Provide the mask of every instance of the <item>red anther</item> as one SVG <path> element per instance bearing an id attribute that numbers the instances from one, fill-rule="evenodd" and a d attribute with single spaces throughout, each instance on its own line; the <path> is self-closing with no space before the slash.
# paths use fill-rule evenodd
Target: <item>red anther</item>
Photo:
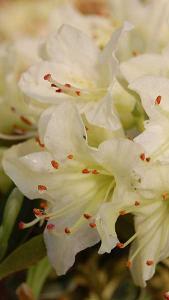
<path id="1" fill-rule="evenodd" d="M 130 269 L 132 265 L 132 262 L 129 260 L 128 262 L 127 260 L 126 267 Z"/>
<path id="2" fill-rule="evenodd" d="M 87 169 L 83 169 L 82 172 L 84 174 L 89 174 L 91 172 Z"/>
<path id="3" fill-rule="evenodd" d="M 83 214 L 84 218 L 89 219 L 93 216 L 89 215 L 91 214 L 85 213 Z"/>
<path id="4" fill-rule="evenodd" d="M 25 228 L 25 223 L 21 221 L 18 223 L 18 227 L 21 231 L 22 230 Z"/>
<path id="5" fill-rule="evenodd" d="M 149 157 L 147 157 L 146 160 L 148 162 L 150 162 L 151 158 Z"/>
<path id="6" fill-rule="evenodd" d="M 71 88 L 71 86 L 68 82 L 67 84 L 66 82 L 65 87 Z"/>
<path id="7" fill-rule="evenodd" d="M 69 159 L 73 159 L 73 156 L 74 155 L 70 154 L 66 157 Z"/>
<path id="8" fill-rule="evenodd" d="M 92 228 L 96 228 L 96 223 L 91 223 L 88 225 Z"/>
<path id="9" fill-rule="evenodd" d="M 45 201 L 41 201 L 40 204 L 40 208 L 45 209 L 49 208 L 48 207 L 47 202 Z"/>
<path id="10" fill-rule="evenodd" d="M 77 96 L 80 96 L 81 94 L 81 92 L 77 90 L 76 92 Z"/>
<path id="11" fill-rule="evenodd" d="M 155 105 L 159 105 L 161 102 L 162 97 L 160 96 L 158 96 L 155 101 Z"/>
<path id="12" fill-rule="evenodd" d="M 154 263 L 154 261 L 152 260 L 147 260 L 146 263 L 147 266 L 152 266 Z"/>
<path id="13" fill-rule="evenodd" d="M 57 85 L 52 83 L 51 86 L 51 87 L 55 87 L 56 89 Z"/>
<path id="14" fill-rule="evenodd" d="M 25 123 L 27 125 L 32 126 L 32 122 L 28 119 L 25 117 L 21 115 L 20 117 L 21 121 Z"/>
<path id="15" fill-rule="evenodd" d="M 135 201 L 135 206 L 139 206 L 140 204 L 140 202 L 139 201 Z"/>
<path id="16" fill-rule="evenodd" d="M 38 185 L 38 190 L 41 191 L 46 191 L 47 189 L 47 187 L 43 185 Z"/>
<path id="17" fill-rule="evenodd" d="M 51 223 L 49 223 L 50 224 L 47 224 L 46 228 L 48 229 L 46 230 L 50 230 L 49 231 L 54 229 L 55 227 L 55 225 Z"/>
<path id="18" fill-rule="evenodd" d="M 71 232 L 69 228 L 67 226 L 65 229 L 65 233 L 68 234 L 72 233 Z"/>
<path id="19" fill-rule="evenodd" d="M 145 154 L 143 153 L 140 154 L 140 158 L 143 162 L 145 159 Z"/>
<path id="20" fill-rule="evenodd" d="M 11 111 L 13 112 L 17 112 L 16 111 L 15 107 L 11 107 Z"/>
<path id="21" fill-rule="evenodd" d="M 162 194 L 163 201 L 164 200 L 168 200 L 169 198 L 169 193 L 165 192 Z"/>
<path id="22" fill-rule="evenodd" d="M 44 148 L 45 146 L 43 143 L 42 144 L 39 138 L 40 137 L 36 137 L 35 139 L 37 143 L 38 143 L 40 147 Z"/>
<path id="23" fill-rule="evenodd" d="M 59 167 L 59 163 L 57 161 L 53 160 L 51 162 L 52 167 L 56 169 L 60 168 Z"/>
<path id="24" fill-rule="evenodd" d="M 43 212 L 39 209 L 35 208 L 34 207 L 33 212 L 36 216 L 42 216 L 43 214 Z"/>
<path id="25" fill-rule="evenodd" d="M 124 210 L 120 210 L 122 211 L 119 211 L 119 215 L 123 216 L 127 214 L 128 213 Z"/>
<path id="26" fill-rule="evenodd" d="M 169 292 L 166 292 L 164 295 L 164 299 L 169 300 Z"/>
<path id="27" fill-rule="evenodd" d="M 59 89 L 55 90 L 55 92 L 60 93 L 62 92 L 62 89 L 61 88 L 57 88 Z"/>
<path id="28" fill-rule="evenodd" d="M 116 244 L 116 247 L 120 249 L 124 248 L 124 244 L 119 242 L 119 243 Z"/>
<path id="29" fill-rule="evenodd" d="M 49 81 L 51 78 L 51 74 L 47 74 L 44 76 L 44 80 L 45 80 Z"/>
<path id="30" fill-rule="evenodd" d="M 96 175 L 100 173 L 96 170 L 94 170 L 93 169 L 92 174 Z"/>

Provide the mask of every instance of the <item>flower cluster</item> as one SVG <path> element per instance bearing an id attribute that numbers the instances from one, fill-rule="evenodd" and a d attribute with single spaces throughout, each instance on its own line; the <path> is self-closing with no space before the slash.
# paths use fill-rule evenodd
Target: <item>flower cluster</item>
<path id="1" fill-rule="evenodd" d="M 1 46 L 0 53 L 1 100 L 0 104 L 2 117 L 0 127 L 0 139 L 16 140 L 14 145 L 5 150 L 2 163 L 5 172 L 28 199 L 42 199 L 41 208 L 34 208 L 35 218 L 28 223 L 23 221 L 18 224 L 22 230 L 38 223 L 45 226 L 44 238 L 49 258 L 58 275 L 64 274 L 74 264 L 76 253 L 101 241 L 99 254 L 108 253 L 115 247 L 122 249 L 131 244 L 129 258 L 127 263 L 136 284 L 144 288 L 148 280 L 153 276 L 157 263 L 169 256 L 169 46 L 169 0 L 152 0 L 147 3 L 135 0 L 117 0 L 110 0 L 108 16 L 84 16 L 69 3 L 59 7 L 52 13 L 47 34 L 43 37 L 19 38 L 15 41 Z M 135 233 L 128 240 L 122 242 L 116 231 L 116 220 L 130 213 L 134 217 Z M 15 144 L 19 140 L 24 140 L 24 142 Z"/>

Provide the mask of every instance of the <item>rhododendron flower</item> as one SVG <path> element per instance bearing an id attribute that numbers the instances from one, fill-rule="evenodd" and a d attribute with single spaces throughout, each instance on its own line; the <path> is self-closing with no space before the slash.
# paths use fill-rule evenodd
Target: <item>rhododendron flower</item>
<path id="1" fill-rule="evenodd" d="M 57 106 L 49 108 L 42 115 L 39 124 L 39 145 L 32 140 L 11 148 L 5 154 L 3 164 L 5 170 L 22 192 L 30 199 L 42 198 L 48 202 L 48 208 L 44 213 L 37 209 L 34 211 L 36 218 L 31 222 L 27 224 L 21 222 L 20 227 L 25 228 L 44 220 L 48 221 L 44 234 L 45 241 L 49 257 L 51 262 L 58 274 L 64 274 L 74 262 L 76 253 L 84 249 L 97 243 L 100 239 L 97 229 L 96 223 L 97 213 L 102 204 L 111 201 L 116 184 L 116 178 L 118 174 L 121 174 L 122 181 L 129 180 L 134 166 L 140 159 L 140 147 L 126 139 L 114 139 L 103 142 L 98 148 L 92 148 L 88 146 L 87 139 L 87 133 L 80 116 L 75 106 L 68 102 L 64 102 Z M 116 236 L 115 227 L 111 227 L 111 249 L 115 246 L 118 241 Z"/>
<path id="2" fill-rule="evenodd" d="M 169 159 L 169 119 L 168 115 L 169 109 L 169 79 L 164 77 L 160 77 L 144 76 L 130 84 L 130 88 L 134 90 L 139 94 L 141 98 L 142 104 L 146 112 L 149 117 L 149 120 L 145 122 L 145 130 L 142 134 L 138 135 L 135 139 L 136 142 L 142 145 L 145 150 L 146 155 L 150 156 L 153 161 L 159 160 L 168 163 Z"/>
<path id="3" fill-rule="evenodd" d="M 102 52 L 96 47 L 93 41 L 80 31 L 68 25 L 62 26 L 56 34 L 51 36 L 43 48 L 43 53 L 49 61 L 44 61 L 32 67 L 26 72 L 22 76 L 19 84 L 22 91 L 28 95 L 44 104 L 56 104 L 63 100 L 75 101 L 80 113 L 84 113 L 88 121 L 93 124 L 99 126 L 100 122 L 99 115 L 106 120 L 107 103 L 108 92 L 111 93 L 113 81 L 118 69 L 118 62 L 114 55 L 120 38 L 124 31 L 130 30 L 131 26 L 127 23 L 120 29 L 114 33 L 110 41 Z M 114 130 L 121 129 L 121 125 L 115 115 L 115 126 Z M 110 123 L 104 124 L 106 129 L 112 129 L 109 124 Z M 97 119 L 95 118 L 96 113 L 102 109 L 102 114 L 98 114 Z M 104 104 L 105 108 L 103 110 L 102 108 Z M 112 113 L 113 111 L 113 103 L 112 105 Z M 109 101 L 112 102 L 111 97 Z"/>

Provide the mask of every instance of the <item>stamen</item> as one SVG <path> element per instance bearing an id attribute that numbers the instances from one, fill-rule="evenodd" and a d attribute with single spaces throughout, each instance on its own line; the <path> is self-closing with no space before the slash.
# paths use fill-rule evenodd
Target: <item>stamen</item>
<path id="1" fill-rule="evenodd" d="M 169 193 L 168 192 L 164 192 L 162 195 L 163 200 L 169 200 Z"/>
<path id="2" fill-rule="evenodd" d="M 57 88 L 59 89 L 55 90 L 55 92 L 60 93 L 62 93 L 63 92 L 61 88 Z"/>
<path id="3" fill-rule="evenodd" d="M 132 267 L 132 263 L 129 259 L 126 264 L 126 267 L 130 269 Z"/>
<path id="4" fill-rule="evenodd" d="M 84 212 L 84 216 L 83 214 L 84 218 L 89 219 L 93 216 L 89 215 L 91 214 L 85 213 Z"/>
<path id="5" fill-rule="evenodd" d="M 141 153 L 140 156 L 140 158 L 143 162 L 145 159 L 145 153 Z"/>
<path id="6" fill-rule="evenodd" d="M 159 105 L 161 102 L 162 97 L 160 96 L 158 96 L 155 101 L 155 105 Z"/>
<path id="7" fill-rule="evenodd" d="M 150 162 L 151 158 L 149 157 L 147 157 L 146 160 L 148 162 Z"/>
<path id="8" fill-rule="evenodd" d="M 52 167 L 56 169 L 60 168 L 59 167 L 59 163 L 54 160 L 52 160 L 51 163 Z"/>
<path id="9" fill-rule="evenodd" d="M 82 172 L 84 174 L 89 174 L 91 172 L 87 169 L 83 169 Z"/>
<path id="10" fill-rule="evenodd" d="M 82 95 L 81 94 L 81 92 L 79 90 L 75 92 L 77 95 L 78 96 Z"/>
<path id="11" fill-rule="evenodd" d="M 96 223 L 91 223 L 88 225 L 92 228 L 96 228 Z"/>
<path id="12" fill-rule="evenodd" d="M 70 154 L 66 157 L 69 159 L 73 159 L 73 156 L 74 155 Z"/>
<path id="13" fill-rule="evenodd" d="M 27 125 L 32 126 L 32 122 L 28 119 L 25 117 L 21 115 L 20 117 L 21 121 L 25 123 Z"/>
<path id="14" fill-rule="evenodd" d="M 67 84 L 66 82 L 65 87 L 71 88 L 71 86 L 68 82 Z"/>
<path id="15" fill-rule="evenodd" d="M 119 243 L 116 244 L 116 247 L 120 249 L 124 248 L 124 244 L 119 242 Z"/>
<path id="16" fill-rule="evenodd" d="M 45 146 L 46 145 L 42 144 L 39 138 L 40 137 L 36 137 L 35 139 L 37 143 L 38 143 L 40 147 L 44 148 Z"/>
<path id="17" fill-rule="evenodd" d="M 65 231 L 66 234 L 70 234 L 71 232 L 69 228 L 67 226 L 64 231 Z"/>
<path id="18" fill-rule="evenodd" d="M 47 74 L 44 76 L 44 80 L 50 81 L 51 77 L 51 74 Z"/>
<path id="19" fill-rule="evenodd" d="M 49 230 L 50 231 L 54 229 L 55 227 L 55 225 L 51 223 L 47 224 L 47 228 L 46 226 L 47 230 Z"/>
<path id="20" fill-rule="evenodd" d="M 96 170 L 94 170 L 93 169 L 92 174 L 97 175 L 100 173 Z"/>
<path id="21" fill-rule="evenodd" d="M 52 83 L 51 86 L 52 87 L 56 88 L 57 86 L 57 85 Z"/>
<path id="22" fill-rule="evenodd" d="M 45 214 L 44 211 L 36 208 L 35 209 L 34 207 L 33 212 L 35 215 L 35 216 L 39 216 L 37 217 L 42 216 Z"/>
<path id="23" fill-rule="evenodd" d="M 47 190 L 47 187 L 43 185 L 38 185 L 38 190 L 42 192 Z"/>
<path id="24" fill-rule="evenodd" d="M 147 260 L 146 263 L 147 266 L 152 266 L 154 263 L 154 261 L 152 260 Z"/>
<path id="25" fill-rule="evenodd" d="M 139 201 L 135 201 L 135 206 L 139 206 L 140 204 L 140 202 Z"/>
<path id="26" fill-rule="evenodd" d="M 18 227 L 21 231 L 22 230 L 25 228 L 25 223 L 21 221 L 18 223 Z"/>
<path id="27" fill-rule="evenodd" d="M 11 111 L 15 113 L 16 111 L 15 107 L 11 107 Z"/>

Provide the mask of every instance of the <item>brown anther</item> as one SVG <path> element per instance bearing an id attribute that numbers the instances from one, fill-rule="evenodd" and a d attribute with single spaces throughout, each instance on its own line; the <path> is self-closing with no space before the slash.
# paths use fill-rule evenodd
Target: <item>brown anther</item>
<path id="1" fill-rule="evenodd" d="M 53 160 L 51 162 L 52 167 L 56 169 L 60 168 L 59 167 L 59 163 L 57 161 Z"/>
<path id="2" fill-rule="evenodd" d="M 27 125 L 32 126 L 32 122 L 28 119 L 25 117 L 21 115 L 20 117 L 21 121 L 25 123 Z"/>
<path id="3" fill-rule="evenodd" d="M 162 97 L 160 96 L 158 96 L 155 101 L 155 105 L 159 105 L 161 102 Z"/>
<path id="4" fill-rule="evenodd" d="M 64 231 L 65 231 L 66 234 L 70 234 L 71 232 L 69 228 L 67 226 Z"/>
<path id="5" fill-rule="evenodd" d="M 65 87 L 71 88 L 71 86 L 68 82 L 67 84 L 66 82 Z"/>
<path id="6" fill-rule="evenodd" d="M 48 207 L 47 202 L 44 200 L 40 202 L 40 208 L 43 209 L 47 209 Z"/>
<path id="7" fill-rule="evenodd" d="M 152 266 L 154 263 L 154 261 L 152 260 L 147 260 L 146 263 L 147 266 Z"/>
<path id="8" fill-rule="evenodd" d="M 143 162 L 145 159 L 145 153 L 141 153 L 140 156 L 140 158 Z"/>
<path id="9" fill-rule="evenodd" d="M 147 157 L 146 160 L 146 162 L 150 162 L 151 158 L 149 157 Z"/>
<path id="10" fill-rule="evenodd" d="M 91 214 L 85 213 L 84 212 L 84 216 L 83 214 L 84 218 L 89 219 L 93 216 L 89 215 Z"/>
<path id="11" fill-rule="evenodd" d="M 136 57 L 137 55 L 138 57 L 139 53 L 138 51 L 134 51 L 133 50 L 132 55 Z"/>
<path id="12" fill-rule="evenodd" d="M 130 269 L 132 265 L 132 263 L 129 259 L 126 264 L 126 267 Z"/>
<path id="13" fill-rule="evenodd" d="M 57 88 L 59 89 L 55 90 L 55 92 L 60 93 L 62 93 L 62 89 L 61 88 Z"/>
<path id="14" fill-rule="evenodd" d="M 119 211 L 119 215 L 123 216 L 127 214 L 128 213 L 124 210 L 120 210 L 122 211 Z"/>
<path id="15" fill-rule="evenodd" d="M 55 225 L 51 223 L 47 224 L 47 228 L 46 226 L 47 230 L 49 230 L 49 231 L 54 229 L 55 227 Z"/>
<path id="16" fill-rule="evenodd" d="M 163 200 L 169 200 L 169 193 L 168 192 L 164 192 L 162 195 Z"/>
<path id="17" fill-rule="evenodd" d="M 96 228 L 96 223 L 91 223 L 88 225 L 92 228 Z"/>
<path id="18" fill-rule="evenodd" d="M 51 78 L 51 74 L 47 74 L 44 76 L 44 80 L 45 80 L 49 81 Z"/>
<path id="19" fill-rule="evenodd" d="M 116 247 L 120 249 L 124 248 L 124 244 L 119 242 L 119 243 L 116 244 Z"/>
<path id="20" fill-rule="evenodd" d="M 139 201 L 135 201 L 135 206 L 139 206 L 140 204 L 140 202 Z"/>
<path id="21" fill-rule="evenodd" d="M 21 231 L 22 230 L 25 228 L 25 223 L 21 221 L 18 223 L 18 227 Z"/>
<path id="22" fill-rule="evenodd" d="M 52 87 L 56 88 L 57 86 L 57 85 L 52 83 L 51 86 Z"/>
<path id="23" fill-rule="evenodd" d="M 47 187 L 43 185 L 38 185 L 38 190 L 41 191 L 46 191 L 47 189 Z"/>
<path id="24" fill-rule="evenodd" d="M 41 209 L 34 208 L 33 211 L 33 212 L 35 215 L 36 216 L 42 216 L 44 214 L 43 211 L 39 210 Z"/>
<path id="25" fill-rule="evenodd" d="M 11 111 L 13 112 L 17 112 L 16 111 L 15 107 L 11 107 Z"/>
<path id="26" fill-rule="evenodd" d="M 77 90 L 76 92 L 77 96 L 80 96 L 81 94 L 81 92 Z"/>
<path id="27" fill-rule="evenodd" d="M 87 169 L 83 169 L 82 172 L 84 174 L 89 174 L 91 172 Z"/>
<path id="28" fill-rule="evenodd" d="M 89 129 L 86 125 L 85 128 L 87 132 Z"/>
<path id="29" fill-rule="evenodd" d="M 73 160 L 73 156 L 74 155 L 70 154 L 66 157 L 71 160 L 72 158 Z"/>
<path id="30" fill-rule="evenodd" d="M 99 173 L 96 169 L 92 171 L 92 174 L 96 175 L 100 174 Z"/>
<path id="31" fill-rule="evenodd" d="M 40 147 L 44 148 L 45 146 L 43 143 L 42 144 L 39 138 L 40 137 L 36 137 L 35 139 L 37 143 L 38 143 Z"/>

